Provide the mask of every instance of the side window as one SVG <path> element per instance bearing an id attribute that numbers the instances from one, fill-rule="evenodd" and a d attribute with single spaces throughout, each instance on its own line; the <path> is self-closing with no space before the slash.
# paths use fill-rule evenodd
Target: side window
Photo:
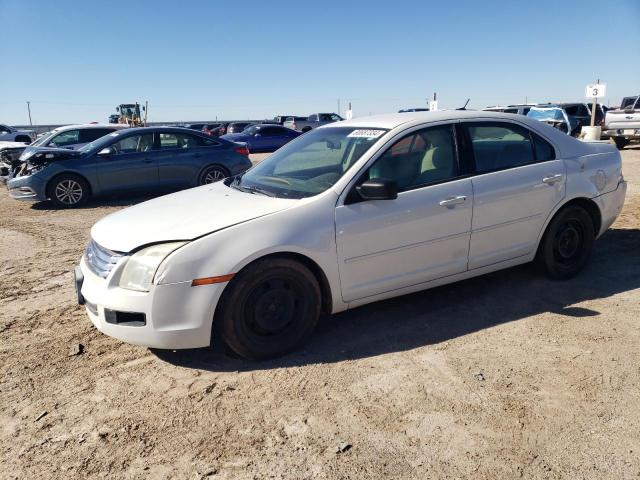
<path id="1" fill-rule="evenodd" d="M 89 129 L 85 129 L 80 131 L 80 143 L 88 143 L 98 139 L 112 132 L 114 130 L 103 128 L 91 128 Z"/>
<path id="2" fill-rule="evenodd" d="M 553 146 L 545 140 L 536 134 L 531 132 L 534 144 L 535 156 L 536 161 L 540 162 L 545 161 L 553 160 L 556 158 L 555 154 L 555 150 Z"/>
<path id="3" fill-rule="evenodd" d="M 263 136 L 275 136 L 281 133 L 282 133 L 281 129 L 276 127 L 265 127 L 267 128 L 262 128 L 260 132 Z"/>
<path id="4" fill-rule="evenodd" d="M 68 130 L 57 135 L 53 137 L 49 143 L 50 146 L 64 147 L 65 146 L 72 145 L 80 143 L 79 137 L 80 131 L 78 130 Z"/>
<path id="5" fill-rule="evenodd" d="M 506 108 L 508 109 L 504 109 L 504 113 L 518 114 L 518 109 L 516 108 Z"/>
<path id="6" fill-rule="evenodd" d="M 188 134 L 178 133 L 160 133 L 160 149 L 185 149 L 198 147 L 202 144 L 199 138 Z"/>
<path id="7" fill-rule="evenodd" d="M 151 133 L 140 135 L 132 135 L 124 138 L 112 144 L 110 147 L 114 152 L 115 154 L 139 153 L 148 151 L 153 148 L 153 134 Z"/>
<path id="8" fill-rule="evenodd" d="M 0 125 L 0 133 L 10 133 L 11 131 L 8 127 L 4 125 Z"/>
<path id="9" fill-rule="evenodd" d="M 318 119 L 318 115 L 314 114 L 308 117 L 308 121 L 317 121 Z"/>
<path id="10" fill-rule="evenodd" d="M 481 123 L 467 124 L 467 129 L 471 142 L 477 172 L 482 173 L 525 165 L 535 162 L 534 153 L 528 130 L 518 126 L 506 123 L 485 122 Z"/>
<path id="11" fill-rule="evenodd" d="M 330 120 L 333 121 L 340 121 L 341 119 L 341 117 L 336 114 L 332 114 L 330 117 Z"/>
<path id="12" fill-rule="evenodd" d="M 323 121 L 331 121 L 331 116 L 328 114 L 320 114 L 319 117 L 320 120 Z"/>
<path id="13" fill-rule="evenodd" d="M 432 183 L 439 182 L 456 177 L 458 173 L 452 127 L 447 125 L 423 129 L 410 134 L 397 141 L 369 168 L 368 179 L 383 178 L 396 181 L 400 190 L 406 190 Z"/>

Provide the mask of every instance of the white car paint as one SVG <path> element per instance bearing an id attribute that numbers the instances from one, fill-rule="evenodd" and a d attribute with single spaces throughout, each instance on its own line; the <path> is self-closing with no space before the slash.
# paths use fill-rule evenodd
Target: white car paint
<path id="1" fill-rule="evenodd" d="M 368 303 L 452 282 L 532 261 L 547 224 L 561 207 L 573 199 L 591 199 L 602 215 L 598 237 L 612 224 L 622 208 L 626 192 L 619 152 L 608 144 L 580 142 L 541 122 L 510 114 L 464 111 L 440 111 L 408 113 L 354 119 L 320 128 L 351 127 L 388 129 L 332 187 L 317 195 L 297 200 L 265 197 L 234 190 L 220 182 L 161 197 L 109 215 L 92 227 L 92 240 L 104 248 L 123 253 L 105 280 L 92 272 L 84 256 L 79 266 L 84 276 L 81 293 L 96 309 L 87 308 L 88 316 L 99 331 L 131 343 L 158 348 L 195 348 L 209 345 L 216 307 L 227 282 L 191 287 L 192 280 L 236 273 L 257 259 L 273 253 L 290 253 L 304 256 L 319 267 L 330 291 L 329 312 L 334 313 Z M 463 178 L 399 193 L 397 200 L 364 201 L 345 205 L 345 200 L 361 174 L 398 139 L 419 128 L 446 123 L 496 120 L 526 127 L 551 143 L 557 152 L 554 160 Z M 131 253 L 149 245 L 173 241 L 187 242 L 161 261 L 148 293 L 120 288 L 119 281 Z M 147 324 L 141 328 L 106 323 L 106 309 L 145 313 Z"/>
<path id="2" fill-rule="evenodd" d="M 36 136 L 34 130 L 20 130 L 10 126 L 2 124 L 0 124 L 0 141 L 5 142 L 15 142 L 17 138 L 23 137 L 27 137 L 31 139 L 31 141 L 35 140 Z"/>

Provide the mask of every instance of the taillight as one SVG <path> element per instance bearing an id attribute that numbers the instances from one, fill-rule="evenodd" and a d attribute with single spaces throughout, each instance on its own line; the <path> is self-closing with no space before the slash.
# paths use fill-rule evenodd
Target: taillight
<path id="1" fill-rule="evenodd" d="M 246 146 L 242 146 L 234 149 L 235 152 L 240 154 L 248 156 L 250 154 L 249 150 Z"/>

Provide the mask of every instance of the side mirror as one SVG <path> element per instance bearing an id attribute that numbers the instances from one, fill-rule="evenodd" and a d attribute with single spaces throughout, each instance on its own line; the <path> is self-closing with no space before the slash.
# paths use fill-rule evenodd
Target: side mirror
<path id="1" fill-rule="evenodd" d="M 113 152 L 113 150 L 109 147 L 105 148 L 104 148 L 98 152 L 98 155 L 103 156 L 107 156 L 112 154 Z"/>
<path id="2" fill-rule="evenodd" d="M 634 113 L 634 109 L 632 104 L 631 106 L 629 106 L 625 107 L 624 112 L 627 113 Z"/>
<path id="3" fill-rule="evenodd" d="M 360 185 L 356 186 L 356 190 L 362 199 L 367 200 L 392 200 L 397 198 L 398 190 L 398 186 L 395 181 L 381 178 L 374 178 L 366 181 Z"/>

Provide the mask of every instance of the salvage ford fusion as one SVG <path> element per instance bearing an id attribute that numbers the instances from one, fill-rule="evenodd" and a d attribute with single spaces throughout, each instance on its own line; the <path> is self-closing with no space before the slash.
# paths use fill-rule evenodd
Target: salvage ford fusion
<path id="1" fill-rule="evenodd" d="M 545 124 L 523 117 L 485 112 L 443 111 L 389 115 L 356 119 L 318 128 L 296 139 L 247 172 L 220 182 L 158 198 L 107 216 L 92 227 L 91 240 L 76 272 L 77 295 L 94 325 L 104 333 L 135 344 L 172 349 L 208 346 L 215 335 L 241 356 L 254 359 L 269 358 L 289 351 L 311 333 L 321 315 L 534 261 L 552 278 L 565 279 L 577 274 L 587 262 L 595 240 L 612 224 L 622 208 L 626 191 L 619 152 L 611 145 L 581 142 Z"/>

